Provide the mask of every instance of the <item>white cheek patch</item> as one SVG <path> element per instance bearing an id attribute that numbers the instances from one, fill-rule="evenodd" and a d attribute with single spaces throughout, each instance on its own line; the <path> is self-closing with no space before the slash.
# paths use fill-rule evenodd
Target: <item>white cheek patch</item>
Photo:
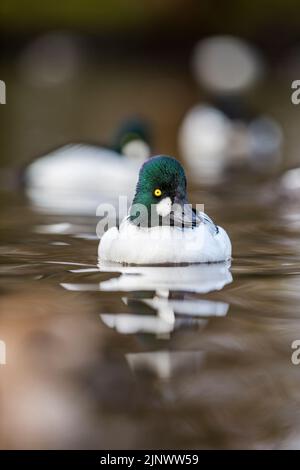
<path id="1" fill-rule="evenodd" d="M 172 206 L 172 202 L 170 198 L 171 197 L 167 197 L 163 199 L 156 205 L 156 210 L 158 215 L 164 217 L 168 216 L 170 214 Z"/>

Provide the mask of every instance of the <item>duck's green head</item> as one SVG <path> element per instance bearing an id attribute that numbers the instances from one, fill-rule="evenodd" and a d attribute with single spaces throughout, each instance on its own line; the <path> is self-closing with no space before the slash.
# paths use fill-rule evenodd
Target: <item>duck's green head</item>
<path id="1" fill-rule="evenodd" d="M 142 162 L 150 157 L 150 145 L 151 139 L 148 122 L 138 117 L 134 117 L 124 121 L 114 137 L 113 143 L 113 147 L 117 152 L 134 160 Z"/>
<path id="2" fill-rule="evenodd" d="M 187 184 L 184 170 L 180 163 L 174 158 L 162 155 L 153 157 L 143 164 L 140 170 L 135 196 L 131 207 L 129 216 L 131 221 L 137 225 L 146 226 L 152 226 L 164 224 L 171 220 L 174 224 L 178 225 L 183 223 L 182 213 L 183 209 L 187 203 L 187 197 L 186 190 Z M 190 210 L 189 217 L 189 222 L 192 223 L 193 216 Z"/>

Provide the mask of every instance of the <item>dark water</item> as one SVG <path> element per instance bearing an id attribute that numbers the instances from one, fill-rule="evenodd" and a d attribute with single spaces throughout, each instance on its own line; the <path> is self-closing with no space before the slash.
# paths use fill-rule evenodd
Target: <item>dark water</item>
<path id="1" fill-rule="evenodd" d="M 233 245 L 232 267 L 224 265 L 146 268 L 126 268 L 98 265 L 97 255 L 96 218 L 52 216 L 35 213 L 21 196 L 3 194 L 1 198 L 1 299 L 0 338 L 6 343 L 7 365 L 1 366 L 0 396 L 1 404 L 0 444 L 2 448 L 77 448 L 279 448 L 300 447 L 300 367 L 291 363 L 291 343 L 300 337 L 299 311 L 300 289 L 300 229 L 296 209 L 271 202 L 272 198 L 249 197 L 245 194 L 202 195 L 207 212 L 229 232 Z M 199 195 L 195 192 L 191 197 L 195 202 Z"/>

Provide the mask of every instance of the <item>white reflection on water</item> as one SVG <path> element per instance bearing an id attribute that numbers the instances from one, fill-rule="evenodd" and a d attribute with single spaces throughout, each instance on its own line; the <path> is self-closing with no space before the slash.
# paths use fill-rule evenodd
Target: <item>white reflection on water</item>
<path id="1" fill-rule="evenodd" d="M 231 263 L 226 263 L 180 266 L 164 266 L 158 267 L 151 266 L 137 267 L 129 266 L 125 267 L 120 265 L 101 262 L 99 266 L 100 271 L 120 272 L 121 276 L 101 282 L 98 288 L 102 291 L 121 291 L 134 292 L 138 291 L 138 295 L 128 298 L 124 296 L 123 300 L 129 307 L 134 307 L 134 311 L 127 314 L 116 313 L 112 314 L 101 314 L 100 317 L 105 324 L 123 334 L 148 333 L 158 336 L 168 338 L 171 332 L 180 328 L 196 327 L 205 326 L 209 317 L 226 315 L 230 306 L 223 302 L 200 299 L 185 299 L 182 293 L 181 298 L 171 299 L 171 295 L 173 291 L 203 293 L 207 293 L 215 290 L 219 290 L 232 281 L 232 276 L 229 270 Z M 77 284 L 76 286 L 65 285 L 66 289 L 77 290 L 85 289 L 82 285 Z M 145 291 L 155 291 L 155 295 L 151 298 L 141 293 Z M 154 314 L 143 314 L 145 307 Z"/>
<path id="2" fill-rule="evenodd" d="M 165 380 L 168 379 L 179 370 L 187 364 L 191 365 L 192 364 L 198 367 L 202 364 L 205 354 L 203 351 L 173 351 L 161 350 L 157 351 L 138 353 L 130 353 L 126 354 L 126 359 L 131 369 L 136 373 L 147 370 L 153 373 L 158 377 Z"/>
<path id="3" fill-rule="evenodd" d="M 97 269 L 102 273 L 117 273 L 121 275 L 96 283 L 60 283 L 66 290 L 75 291 L 126 292 L 122 300 L 127 306 L 129 312 L 100 312 L 100 318 L 105 325 L 123 335 L 146 335 L 167 342 L 174 331 L 191 329 L 198 330 L 203 329 L 212 317 L 223 317 L 227 315 L 229 308 L 229 304 L 221 301 L 194 297 L 193 294 L 206 294 L 213 291 L 219 291 L 226 285 L 232 282 L 232 276 L 230 271 L 231 263 L 197 264 L 174 266 L 124 266 L 120 264 L 100 261 Z M 167 349 L 160 351 L 155 350 L 136 352 L 128 352 L 125 356 L 129 366 L 134 372 L 148 371 L 161 379 L 169 379 L 182 367 L 198 366 L 200 357 L 202 363 L 203 351 L 171 351 Z M 73 268 L 69 272 L 76 275 L 95 273 L 95 268 Z"/>
<path id="4" fill-rule="evenodd" d="M 174 324 L 169 323 L 155 315 L 149 316 L 151 315 L 125 314 L 101 314 L 100 316 L 102 320 L 108 327 L 116 329 L 119 333 L 124 334 L 147 333 L 158 335 L 165 334 L 172 332 L 174 328 Z"/>
<path id="5" fill-rule="evenodd" d="M 217 316 L 226 316 L 230 305 L 226 303 L 200 299 L 192 301 L 183 299 L 174 301 L 167 298 L 161 298 L 157 295 L 152 299 L 134 299 L 136 312 L 128 314 L 121 313 L 107 314 L 101 314 L 100 317 L 107 326 L 114 329 L 122 334 L 148 333 L 164 339 L 168 339 L 172 331 L 192 327 L 200 328 L 206 325 L 210 317 Z M 145 305 L 150 307 L 153 311 L 153 315 L 146 315 L 142 313 Z M 124 301 L 129 300 L 125 297 Z"/>
<path id="6" fill-rule="evenodd" d="M 101 291 L 132 291 L 145 290 L 147 291 L 166 290 L 192 292 L 204 294 L 216 290 L 220 290 L 226 285 L 232 282 L 232 276 L 230 270 L 231 262 L 206 264 L 198 264 L 182 266 L 125 266 L 115 263 L 110 263 L 101 261 L 98 266 L 100 271 L 105 272 L 120 272 L 121 276 L 101 282 L 99 287 Z"/>

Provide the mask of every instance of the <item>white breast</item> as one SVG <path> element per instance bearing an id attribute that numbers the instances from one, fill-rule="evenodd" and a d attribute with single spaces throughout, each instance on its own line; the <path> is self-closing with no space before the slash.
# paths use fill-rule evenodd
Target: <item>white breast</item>
<path id="1" fill-rule="evenodd" d="M 197 263 L 218 262 L 227 260 L 231 258 L 231 242 L 226 232 L 220 226 L 218 233 L 212 233 L 208 226 L 203 223 L 193 229 L 185 229 L 183 232 L 180 228 L 165 226 L 161 227 L 141 228 L 135 226 L 126 219 L 122 223 L 119 230 L 115 227 L 107 231 L 103 236 L 100 242 L 99 249 L 99 257 L 104 260 L 132 264 L 153 264 L 176 263 Z"/>

